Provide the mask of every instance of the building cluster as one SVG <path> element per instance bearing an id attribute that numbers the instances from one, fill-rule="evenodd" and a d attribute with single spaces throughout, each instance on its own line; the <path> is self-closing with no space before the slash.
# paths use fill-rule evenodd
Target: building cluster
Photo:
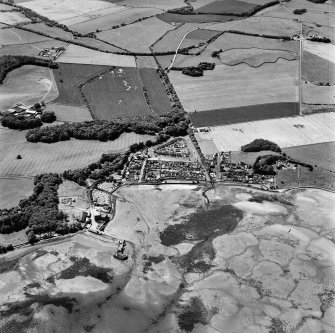
<path id="1" fill-rule="evenodd" d="M 154 182 L 158 181 L 171 179 L 180 180 L 206 180 L 206 175 L 205 171 L 202 166 L 199 162 L 170 161 L 163 161 L 152 159 L 147 159 L 144 172 L 144 180 L 150 182 Z"/>
<path id="2" fill-rule="evenodd" d="M 45 105 L 38 103 L 31 107 L 28 107 L 21 103 L 18 103 L 13 107 L 4 112 L 4 114 L 16 116 L 24 116 L 27 118 L 32 117 L 36 118 L 40 118 Z"/>
<path id="3" fill-rule="evenodd" d="M 111 202 L 110 195 L 107 193 L 96 189 L 92 191 L 92 193 L 93 203 L 98 206 L 103 207 L 107 206 L 108 207 L 109 207 Z"/>
<path id="4" fill-rule="evenodd" d="M 39 54 L 39 56 L 53 58 L 54 60 L 58 58 L 65 50 L 65 47 L 53 47 L 51 48 L 44 48 Z"/>
<path id="5" fill-rule="evenodd" d="M 187 147 L 187 142 L 182 138 L 177 138 L 171 141 L 170 141 L 165 144 L 161 145 L 157 148 L 156 148 L 154 152 L 158 155 L 163 155 L 177 157 L 188 157 L 190 156 L 190 152 L 188 148 Z"/>
<path id="6" fill-rule="evenodd" d="M 146 160 L 147 156 L 146 152 L 145 151 L 141 151 L 136 153 L 131 156 L 129 164 L 125 172 L 125 177 L 127 181 L 140 181 L 142 177 L 142 170 Z"/>

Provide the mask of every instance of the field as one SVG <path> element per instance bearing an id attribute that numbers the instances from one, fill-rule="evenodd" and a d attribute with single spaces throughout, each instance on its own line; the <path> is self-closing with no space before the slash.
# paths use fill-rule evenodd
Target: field
<path id="1" fill-rule="evenodd" d="M 46 41 L 50 41 L 51 39 L 44 36 L 39 35 L 26 31 L 15 28 L 10 28 L 8 29 L 0 29 L 0 37 L 1 45 L 33 44 L 40 42 Z"/>
<path id="2" fill-rule="evenodd" d="M 305 116 L 281 118 L 282 119 L 274 119 L 242 123 L 238 124 L 212 127 L 210 132 L 206 133 L 197 133 L 196 136 L 203 140 L 213 140 L 219 151 L 239 151 L 241 146 L 249 143 L 258 138 L 266 139 L 275 142 L 282 148 L 320 143 L 326 142 L 335 141 L 335 135 L 333 129 L 335 125 L 335 112 L 323 113 Z"/>
<path id="3" fill-rule="evenodd" d="M 24 142 L 24 132 L 19 132 L 17 136 L 13 136 L 12 139 L 19 137 L 20 143 L 12 140 L 8 143 L 1 141 L 0 151 L 2 158 L 0 162 L 0 177 L 27 176 L 34 176 L 41 173 L 56 172 L 60 173 L 66 170 L 80 168 L 88 165 L 98 160 L 103 153 L 124 151 L 132 144 L 147 140 L 152 138 L 152 136 L 144 135 L 143 136 L 132 133 L 122 134 L 119 138 L 114 141 L 105 142 L 82 140 L 72 140 L 65 142 L 54 143 L 50 145 L 42 143 L 34 143 Z M 9 135 L 8 130 L 0 129 L 1 132 L 5 131 L 4 135 Z M 19 153 L 22 157 L 21 161 L 16 158 Z"/>
<path id="4" fill-rule="evenodd" d="M 171 104 L 164 87 L 159 76 L 155 70 L 151 69 L 146 69 L 142 68 L 144 69 L 139 69 L 139 73 L 141 81 L 142 81 L 143 85 L 147 91 L 148 96 L 152 110 L 158 115 L 160 115 L 171 112 Z"/>
<path id="5" fill-rule="evenodd" d="M 158 67 L 156 62 L 154 58 L 155 57 L 145 56 L 136 56 L 136 67 L 139 68 L 152 68 L 157 69 Z"/>
<path id="6" fill-rule="evenodd" d="M 132 117 L 151 114 L 143 92 L 142 85 L 137 69 L 131 68 L 115 68 L 97 78 L 91 82 L 82 87 L 82 91 L 90 104 L 97 118 L 100 119 L 109 120 L 120 117 Z"/>
<path id="7" fill-rule="evenodd" d="M 242 14 L 256 7 L 256 5 L 247 2 L 236 0 L 217 0 L 219 1 L 214 1 L 204 6 L 197 9 L 196 11 L 197 13 L 222 14 L 238 14 L 236 15 Z"/>
<path id="8" fill-rule="evenodd" d="M 44 23 L 32 23 L 34 24 L 29 24 L 25 26 L 25 28 L 38 32 L 40 32 L 51 36 L 55 38 L 60 38 L 65 39 L 72 40 L 72 33 L 64 31 L 63 29 L 53 26 L 49 26 Z"/>
<path id="9" fill-rule="evenodd" d="M 299 33 L 300 29 L 299 23 L 289 20 L 278 18 L 258 16 L 256 17 L 252 17 L 245 19 L 230 21 L 232 22 L 214 24 L 207 27 L 207 29 L 215 30 L 220 31 L 235 30 L 248 33 L 260 34 L 278 36 L 291 36 L 295 34 Z"/>
<path id="10" fill-rule="evenodd" d="M 97 18 L 91 19 L 87 21 L 70 25 L 70 28 L 76 31 L 83 33 L 95 32 L 98 28 L 100 30 L 105 30 L 110 29 L 114 26 L 125 24 L 129 24 L 141 19 L 153 16 L 162 12 L 162 9 L 150 8 L 137 8 L 123 7 L 127 9 L 110 14 L 106 14 L 103 16 Z"/>
<path id="11" fill-rule="evenodd" d="M 204 14 L 190 15 L 186 15 L 171 13 L 163 13 L 165 14 L 157 15 L 157 18 L 169 23 L 175 22 L 182 23 L 201 23 L 220 22 L 225 22 L 235 18 L 237 18 L 233 16 Z"/>
<path id="12" fill-rule="evenodd" d="M 48 103 L 45 110 L 54 111 L 57 118 L 57 121 L 64 122 L 79 122 L 88 121 L 92 120 L 92 117 L 89 111 L 86 107 L 82 106 L 81 107 L 72 105 L 71 106 L 67 105 L 60 104 L 54 103 Z"/>
<path id="13" fill-rule="evenodd" d="M 10 72 L 7 76 L 2 85 L 0 85 L 0 93 L 1 97 L 0 102 L 0 111 L 4 111 L 13 106 L 19 102 L 23 103 L 28 106 L 31 106 L 43 100 L 47 102 L 55 99 L 58 95 L 57 89 L 54 83 L 53 75 L 51 69 L 44 67 L 34 66 L 28 65 L 30 66 L 23 66 Z"/>
<path id="14" fill-rule="evenodd" d="M 216 126 L 240 123 L 268 119 L 288 117 L 300 114 L 299 113 L 299 103 L 293 102 L 285 103 L 276 103 L 260 104 L 238 107 L 217 109 L 204 112 L 193 112 L 189 114 L 192 123 L 195 127 Z"/>
<path id="15" fill-rule="evenodd" d="M 124 52 L 124 50 L 120 48 L 109 44 L 103 41 L 101 41 L 97 39 L 85 37 L 81 37 L 83 38 L 77 38 L 77 42 L 78 42 L 88 47 L 92 47 L 100 49 L 98 50 L 101 51 L 105 51 L 114 53 L 114 52 L 118 53 L 119 52 Z"/>
<path id="16" fill-rule="evenodd" d="M 107 66 L 97 65 L 67 64 L 68 63 L 59 63 L 59 68 L 53 70 L 53 71 L 59 94 L 58 98 L 54 102 L 56 103 L 73 105 L 77 106 L 82 105 L 82 101 L 79 97 L 78 85 L 84 82 L 93 76 L 106 70 L 110 67 Z"/>
<path id="17" fill-rule="evenodd" d="M 185 5 L 183 0 L 168 0 L 170 1 L 162 0 L 141 0 L 140 2 L 136 0 L 125 0 L 120 3 L 125 6 L 141 8 L 142 7 L 148 7 L 161 9 L 166 10 L 183 7 Z"/>
<path id="18" fill-rule="evenodd" d="M 314 104 L 318 105 L 323 104 L 328 105 L 335 104 L 335 87 L 334 85 L 330 86 L 320 86 L 309 83 L 305 84 L 304 82 L 301 87 L 302 91 L 302 102 L 308 104 Z"/>
<path id="19" fill-rule="evenodd" d="M 97 38 L 108 42 L 118 46 L 129 51 L 136 52 L 150 53 L 149 47 L 158 39 L 168 31 L 175 28 L 173 26 L 158 19 L 154 17 L 117 29 L 109 30 L 104 31 L 97 34 Z"/>
<path id="20" fill-rule="evenodd" d="M 26 23 L 30 22 L 30 19 L 24 16 L 22 13 L 18 12 L 0 12 L 0 22 L 5 24 L 14 25 L 22 23 Z"/>
<path id="21" fill-rule="evenodd" d="M 335 64 L 334 56 L 335 52 L 335 45 L 334 45 L 330 43 L 323 43 L 313 42 L 308 40 L 304 40 L 306 41 L 303 41 L 303 47 L 304 51 L 306 51 L 310 53 L 320 57 L 326 60 Z"/>
<path id="22" fill-rule="evenodd" d="M 186 111 L 190 112 L 210 110 L 271 103 L 298 102 L 298 89 L 297 85 L 298 61 L 285 61 L 280 59 L 275 64 L 265 64 L 258 68 L 253 68 L 245 64 L 234 66 L 218 65 L 214 70 L 205 72 L 203 77 L 194 78 L 184 75 L 179 72 L 173 71 L 169 73 L 170 79 Z"/>
<path id="23" fill-rule="evenodd" d="M 309 82 L 315 82 L 330 83 L 331 85 L 335 84 L 335 65 L 334 63 L 311 53 L 304 51 L 302 55 L 302 79 Z"/>
<path id="24" fill-rule="evenodd" d="M 79 46 L 71 44 L 67 48 L 66 50 L 57 60 L 58 63 L 66 63 L 83 64 L 102 65 L 115 66 L 136 67 L 135 60 L 133 56 L 110 54 L 92 50 Z"/>

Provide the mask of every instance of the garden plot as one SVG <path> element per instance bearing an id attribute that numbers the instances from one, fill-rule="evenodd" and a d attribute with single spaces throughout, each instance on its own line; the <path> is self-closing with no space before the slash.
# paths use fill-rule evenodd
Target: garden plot
<path id="1" fill-rule="evenodd" d="M 209 133 L 197 133 L 196 136 L 201 140 L 213 140 L 219 151 L 239 151 L 241 146 L 249 143 L 258 138 L 266 139 L 277 143 L 281 148 L 319 143 L 326 142 L 335 141 L 334 127 L 335 125 L 335 113 L 326 113 L 295 117 L 249 122 L 223 126 L 213 127 Z"/>
<path id="2" fill-rule="evenodd" d="M 74 2 L 70 0 L 65 0 L 61 1 L 55 0 L 34 0 L 21 3 L 20 5 L 30 9 L 45 17 L 63 23 L 61 24 L 69 25 L 90 20 L 102 16 L 124 10 L 128 9 L 123 6 L 119 6 L 106 1 L 92 0 L 81 0 Z"/>
<path id="3" fill-rule="evenodd" d="M 242 32 L 258 34 L 262 35 L 287 36 L 291 36 L 296 34 L 300 32 L 300 27 L 299 23 L 291 20 L 287 20 L 280 18 L 258 16 L 256 17 L 251 17 L 246 19 L 236 20 L 230 22 L 214 24 L 207 27 L 207 29 L 216 30 L 221 31 L 234 30 Z"/>
<path id="4" fill-rule="evenodd" d="M 170 1 L 162 0 L 141 0 L 140 2 L 137 0 L 123 0 L 121 4 L 125 6 L 139 8 L 144 7 L 159 8 L 157 9 L 169 10 L 177 8 L 184 7 L 185 5 L 184 1 L 182 0 L 168 0 Z"/>
<path id="5" fill-rule="evenodd" d="M 120 26 L 124 24 L 130 24 L 138 20 L 154 16 L 162 12 L 162 9 L 152 8 L 136 8 L 124 7 L 128 9 L 111 14 L 106 15 L 93 19 L 83 22 L 69 25 L 70 29 L 83 33 L 96 32 L 96 30 L 101 30 L 101 31 L 110 29 L 114 26 Z"/>
<path id="6" fill-rule="evenodd" d="M 136 67 L 135 60 L 133 56 L 110 54 L 92 50 L 79 46 L 71 44 L 61 56 L 57 60 L 58 63 L 66 63 L 83 64 L 102 65 L 115 66 Z"/>
<path id="7" fill-rule="evenodd" d="M 330 104 L 335 104 L 335 87 L 334 85 L 328 86 L 320 86 L 310 83 L 302 83 L 302 102 L 308 104 L 314 104 L 318 105 L 323 104 L 332 105 Z"/>
<path id="8" fill-rule="evenodd" d="M 146 100 L 144 94 L 141 80 L 140 79 L 138 71 L 136 68 L 114 68 L 89 82 L 82 87 L 82 91 L 91 107 L 94 113 L 98 119 L 107 120 L 122 117 L 132 117 L 151 114 Z"/>
<path id="9" fill-rule="evenodd" d="M 27 65 L 14 70 L 9 73 L 0 87 L 0 93 L 1 97 L 0 102 L 0 110 L 3 111 L 12 107 L 17 103 L 22 103 L 28 106 L 31 106 L 38 102 L 44 101 L 47 102 L 53 100 L 59 95 L 53 77 L 52 70 L 46 67 Z"/>
<path id="10" fill-rule="evenodd" d="M 257 69 L 245 64 L 234 66 L 228 66 L 224 65 L 216 66 L 215 70 L 205 72 L 203 77 L 196 78 L 184 75 L 180 72 L 173 71 L 169 73 L 170 79 L 185 109 L 189 112 L 210 110 L 224 108 L 271 103 L 294 102 L 298 102 L 298 85 L 297 81 L 298 67 L 298 61 L 285 61 L 280 59 L 274 64 L 265 64 Z"/>
<path id="11" fill-rule="evenodd" d="M 114 29 L 101 32 L 97 34 L 97 38 L 108 42 L 118 46 L 129 51 L 135 52 L 139 52 L 150 53 L 149 47 L 158 39 L 162 36 L 168 31 L 174 29 L 173 26 L 158 19 L 154 17 L 132 24 L 122 27 L 118 29 Z"/>
<path id="12" fill-rule="evenodd" d="M 14 45 L 21 44 L 19 45 L 26 44 L 33 44 L 45 41 L 50 41 L 51 39 L 47 37 L 36 34 L 26 31 L 15 28 L 11 28 L 7 29 L 1 29 L 0 32 L 0 45 Z"/>
<path id="13" fill-rule="evenodd" d="M 22 13 L 18 12 L 0 12 L 0 23 L 8 24 L 9 25 L 13 25 L 30 22 L 30 19 L 23 15 Z"/>

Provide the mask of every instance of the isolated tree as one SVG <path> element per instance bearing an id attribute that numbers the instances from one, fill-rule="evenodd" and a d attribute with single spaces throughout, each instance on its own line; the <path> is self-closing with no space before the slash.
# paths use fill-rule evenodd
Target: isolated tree
<path id="1" fill-rule="evenodd" d="M 41 117 L 41 121 L 45 123 L 51 123 L 55 121 L 56 120 L 56 116 L 54 112 L 52 111 L 46 111 L 44 112 L 43 112 Z"/>

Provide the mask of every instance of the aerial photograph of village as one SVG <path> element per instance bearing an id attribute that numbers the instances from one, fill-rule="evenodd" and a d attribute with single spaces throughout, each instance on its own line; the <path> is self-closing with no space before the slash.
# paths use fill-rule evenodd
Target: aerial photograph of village
<path id="1" fill-rule="evenodd" d="M 0 333 L 335 333 L 335 0 L 0 0 Z"/>

